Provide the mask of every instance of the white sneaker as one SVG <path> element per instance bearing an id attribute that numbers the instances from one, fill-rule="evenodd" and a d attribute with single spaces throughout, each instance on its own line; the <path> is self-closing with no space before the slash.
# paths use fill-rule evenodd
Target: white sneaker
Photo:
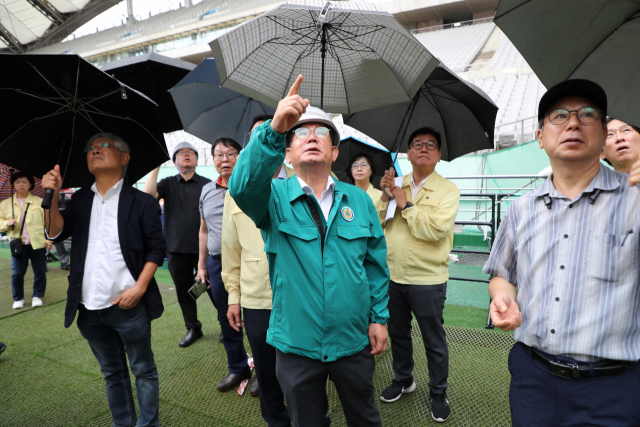
<path id="1" fill-rule="evenodd" d="M 44 305 L 43 304 L 42 300 L 38 297 L 33 297 L 32 300 L 32 307 L 36 307 Z"/>
<path id="2" fill-rule="evenodd" d="M 3 236 L 1 236 L 0 239 L 1 241 L 5 241 L 9 240 L 9 237 L 5 235 Z"/>
<path id="3" fill-rule="evenodd" d="M 24 307 L 24 300 L 19 300 L 21 301 L 14 301 L 13 305 L 13 309 L 20 309 Z"/>

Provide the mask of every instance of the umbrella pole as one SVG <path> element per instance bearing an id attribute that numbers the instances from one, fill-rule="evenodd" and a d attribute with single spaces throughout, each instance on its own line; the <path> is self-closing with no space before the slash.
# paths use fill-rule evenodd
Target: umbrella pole
<path id="1" fill-rule="evenodd" d="M 325 66 L 326 48 L 326 31 L 325 24 L 322 24 L 321 45 L 321 56 L 322 60 L 321 73 L 321 104 L 320 109 L 323 110 L 324 85 Z"/>
<path id="2" fill-rule="evenodd" d="M 47 190 L 46 188 L 44 197 L 42 202 L 41 203 L 41 207 L 44 209 L 50 209 L 54 193 L 54 190 L 48 189 Z M 61 160 L 65 145 L 64 141 L 61 145 L 60 153 L 56 162 L 56 165 L 59 165 Z"/>

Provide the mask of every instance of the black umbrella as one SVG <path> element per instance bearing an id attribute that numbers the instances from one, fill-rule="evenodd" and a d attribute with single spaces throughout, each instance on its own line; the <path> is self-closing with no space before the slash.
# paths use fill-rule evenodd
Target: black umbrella
<path id="1" fill-rule="evenodd" d="M 391 151 L 406 151 L 408 147 L 407 137 L 415 130 L 427 126 L 439 132 L 442 137 L 442 160 L 449 161 L 468 153 L 480 150 L 493 148 L 494 127 L 498 108 L 482 90 L 458 77 L 441 63 L 429 76 L 412 101 L 369 110 L 345 116 L 344 123 L 372 137 Z"/>
<path id="2" fill-rule="evenodd" d="M 567 79 L 589 79 L 601 85 L 607 94 L 609 114 L 626 122 L 640 126 L 640 1 L 600 0 L 563 1 L 555 0 L 500 0 L 494 20 L 523 56 L 544 85 L 548 88 Z"/>
<path id="3" fill-rule="evenodd" d="M 102 66 L 101 70 L 114 77 L 118 80 L 146 95 L 158 104 L 163 132 L 167 133 L 183 129 L 177 110 L 168 91 L 195 68 L 195 64 L 153 53 L 141 55 L 110 62 Z"/>
<path id="4" fill-rule="evenodd" d="M 392 155 L 388 150 L 368 143 L 353 137 L 348 137 L 341 140 L 339 148 L 339 154 L 337 159 L 332 165 L 332 170 L 340 181 L 354 183 L 347 178 L 347 170 L 351 168 L 350 159 L 356 155 L 368 155 L 371 159 L 375 172 L 373 180 L 374 187 L 379 188 L 380 180 L 392 162 Z M 396 163 L 396 171 L 399 176 L 401 173 L 399 167 Z"/>
<path id="5" fill-rule="evenodd" d="M 219 137 L 230 137 L 244 145 L 252 118 L 257 115 L 266 114 L 275 114 L 273 108 L 232 90 L 221 87 L 219 74 L 214 58 L 204 58 L 202 62 L 176 85 L 169 91 L 176 105 L 185 131 L 207 142 L 212 143 Z"/>
<path id="6" fill-rule="evenodd" d="M 96 133 L 110 132 L 119 135 L 131 146 L 131 160 L 126 175 L 128 182 L 133 183 L 170 158 L 169 157 L 158 117 L 158 106 L 147 97 L 121 83 L 98 69 L 77 55 L 24 55 L 0 54 L 0 114 L 2 121 L 0 128 L 0 157 L 1 161 L 39 178 L 52 169 L 56 163 L 60 164 L 64 187 L 78 187 L 90 185 L 95 180 L 87 169 L 85 148 L 89 138 Z"/>

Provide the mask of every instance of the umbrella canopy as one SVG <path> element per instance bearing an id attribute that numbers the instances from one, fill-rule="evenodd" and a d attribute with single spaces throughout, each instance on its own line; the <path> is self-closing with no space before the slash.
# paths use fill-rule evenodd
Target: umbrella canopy
<path id="1" fill-rule="evenodd" d="M 212 143 L 220 137 L 228 137 L 232 138 L 244 146 L 247 141 L 247 133 L 253 117 L 262 114 L 275 114 L 273 108 L 234 91 L 220 86 L 220 80 L 215 58 L 205 58 L 199 65 L 170 90 L 185 131 L 207 142 Z"/>
<path id="2" fill-rule="evenodd" d="M 11 174 L 18 171 L 17 170 L 7 165 L 0 163 L 0 202 L 11 197 L 15 193 L 10 183 Z M 35 181 L 35 187 L 29 192 L 32 194 L 39 197 L 43 198 L 45 192 L 41 185 L 40 179 L 34 177 Z"/>
<path id="3" fill-rule="evenodd" d="M 340 181 L 354 183 L 347 178 L 347 171 L 351 166 L 350 161 L 353 156 L 358 155 L 367 155 L 371 158 L 375 172 L 373 176 L 373 185 L 378 188 L 380 187 L 380 181 L 384 173 L 392 162 L 392 156 L 389 151 L 381 147 L 373 145 L 353 137 L 348 137 L 341 140 L 338 157 L 332 165 L 332 170 Z M 399 167 L 396 163 L 396 171 L 397 175 L 402 174 Z"/>
<path id="4" fill-rule="evenodd" d="M 289 89 L 300 73 L 305 79 L 298 93 L 312 104 L 332 113 L 351 113 L 376 107 L 410 100 L 439 61 L 435 58 L 389 13 L 370 3 L 353 2 L 325 2 L 318 0 L 299 0 L 284 4 L 254 19 L 242 24 L 211 42 L 210 47 L 216 60 L 223 86 L 237 91 L 275 108 L 279 100 L 286 96 Z"/>
<path id="5" fill-rule="evenodd" d="M 181 80 L 196 66 L 192 63 L 153 53 L 141 55 L 110 62 L 102 66 L 101 70 L 129 86 L 141 92 L 158 104 L 161 121 L 162 131 L 167 133 L 183 129 L 178 113 L 168 90 Z"/>
<path id="6" fill-rule="evenodd" d="M 583 0 L 579 2 L 550 0 L 500 0 L 494 21 L 512 42 L 547 88 L 567 79 L 579 78 L 591 80 L 602 86 L 608 96 L 608 114 L 631 124 L 640 125 L 640 58 L 638 47 L 640 36 L 640 2 L 624 0 Z"/>
<path id="7" fill-rule="evenodd" d="M 126 175 L 128 182 L 134 183 L 148 172 L 169 159 L 158 116 L 157 105 L 147 97 L 119 82 L 98 69 L 77 55 L 23 55 L 1 54 L 0 59 L 0 114 L 4 123 L 0 130 L 0 158 L 6 163 L 40 178 L 58 163 L 63 177 L 63 187 L 78 187 L 90 185 L 95 181 L 87 168 L 87 157 L 84 150 L 90 137 L 98 133 L 109 132 L 121 136 L 131 147 L 131 159 Z"/>
<path id="8" fill-rule="evenodd" d="M 449 161 L 474 151 L 494 148 L 493 142 L 495 121 L 498 109 L 494 102 L 478 87 L 461 79 L 441 63 L 429 76 L 411 102 L 384 107 L 350 115 L 344 118 L 344 123 L 372 137 L 391 151 L 408 151 L 408 136 L 414 131 L 422 127 L 431 127 L 442 135 L 441 148 L 442 160 Z"/>

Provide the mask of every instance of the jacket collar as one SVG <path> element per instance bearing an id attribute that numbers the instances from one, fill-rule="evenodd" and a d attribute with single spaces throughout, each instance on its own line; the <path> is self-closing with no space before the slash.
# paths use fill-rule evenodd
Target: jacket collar
<path id="1" fill-rule="evenodd" d="M 441 176 L 434 170 L 416 194 L 416 197 L 412 201 L 413 203 L 417 203 L 423 198 L 426 193 L 425 189 L 426 190 L 431 191 L 435 191 L 438 189 L 438 185 L 441 178 Z M 402 188 L 409 188 L 410 191 L 412 177 L 412 173 L 411 173 L 404 176 L 403 179 Z"/>
<path id="2" fill-rule="evenodd" d="M 611 191 L 620 188 L 622 176 L 600 163 L 598 172 L 589 185 L 582 193 L 591 193 L 598 189 L 602 191 Z M 562 194 L 558 193 L 553 184 L 553 174 L 551 174 L 540 187 L 540 192 L 535 196 L 540 197 L 547 195 L 556 198 L 565 198 Z"/>

